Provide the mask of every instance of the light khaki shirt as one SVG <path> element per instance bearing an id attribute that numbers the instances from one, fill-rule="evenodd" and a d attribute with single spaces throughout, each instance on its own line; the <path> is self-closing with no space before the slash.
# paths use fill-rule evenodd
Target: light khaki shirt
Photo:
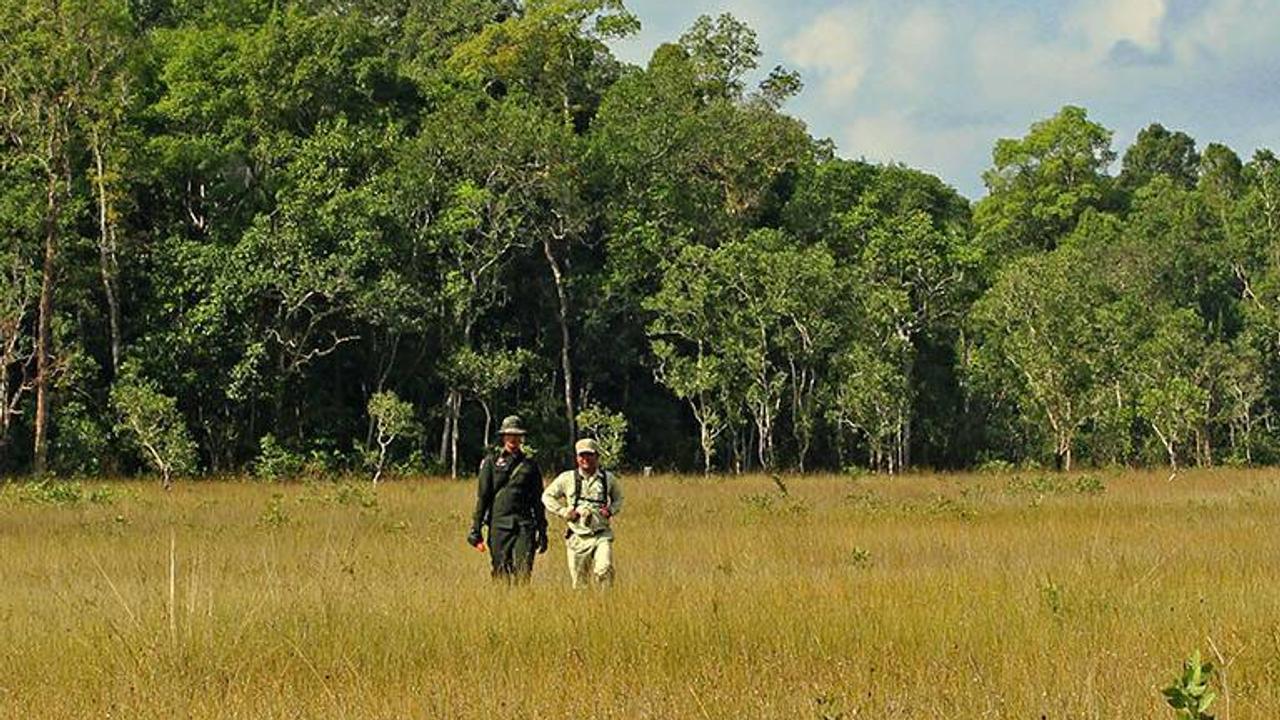
<path id="1" fill-rule="evenodd" d="M 562 472 L 547 486 L 542 495 L 542 501 L 547 510 L 565 519 L 570 530 L 575 534 L 584 536 L 601 535 L 611 536 L 611 519 L 621 511 L 624 501 L 622 487 L 617 475 L 602 469 L 591 475 L 582 475 L 580 496 L 575 496 L 575 470 Z M 580 516 L 576 521 L 569 520 L 570 511 L 576 506 Z M 601 480 L 601 473 L 607 473 L 607 499 L 604 484 Z M 610 512 L 608 518 L 601 512 L 606 506 Z"/>

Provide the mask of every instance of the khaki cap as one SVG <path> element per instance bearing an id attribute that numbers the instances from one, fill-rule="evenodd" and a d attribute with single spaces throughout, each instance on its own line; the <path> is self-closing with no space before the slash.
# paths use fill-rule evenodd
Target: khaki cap
<path id="1" fill-rule="evenodd" d="M 599 450 L 597 440 L 590 438 L 579 439 L 575 444 L 575 454 L 598 454 Z"/>

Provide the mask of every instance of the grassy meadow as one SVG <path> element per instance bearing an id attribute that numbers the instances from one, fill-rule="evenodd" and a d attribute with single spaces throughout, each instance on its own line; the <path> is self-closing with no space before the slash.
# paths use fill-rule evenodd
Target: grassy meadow
<path id="1" fill-rule="evenodd" d="M 169 493 L 145 483 L 83 483 L 77 493 L 13 484 L 0 487 L 0 718 L 1126 718 L 1172 718 L 1159 693 L 1192 649 L 1225 659 L 1215 711 L 1220 720 L 1280 717 L 1280 472 L 1196 471 L 1167 482 L 1167 473 L 1122 473 L 788 478 L 785 497 L 769 478 L 629 478 L 627 507 L 617 520 L 618 583 L 611 592 L 570 592 L 557 525 L 528 587 L 501 587 L 489 581 L 487 557 L 464 545 L 474 486 L 438 480 L 398 480 L 379 487 L 325 483 L 270 485 L 231 481 L 181 482 Z"/>

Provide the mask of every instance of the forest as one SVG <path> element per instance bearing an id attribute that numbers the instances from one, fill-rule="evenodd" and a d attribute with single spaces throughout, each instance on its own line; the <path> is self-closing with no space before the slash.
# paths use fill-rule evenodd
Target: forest
<path id="1" fill-rule="evenodd" d="M 531 429 L 530 442 L 553 466 L 581 433 L 602 437 L 616 466 L 703 472 L 843 470 L 897 473 L 923 468 L 1264 465 L 1280 458 L 1280 161 L 1266 149 L 1248 156 L 1152 122 L 1120 152 L 1112 132 L 1072 104 L 993 144 L 984 197 L 971 202 L 934 175 L 850 158 L 868 149 L 835 147 L 785 111 L 804 81 L 786 67 L 762 68 L 757 34 L 734 16 L 702 17 L 636 67 L 614 57 L 609 43 L 637 32 L 641 20 L 617 0 L 0 0 L 0 475 L 254 474 L 266 478 L 332 471 L 471 475 L 502 416 L 519 412 Z"/>

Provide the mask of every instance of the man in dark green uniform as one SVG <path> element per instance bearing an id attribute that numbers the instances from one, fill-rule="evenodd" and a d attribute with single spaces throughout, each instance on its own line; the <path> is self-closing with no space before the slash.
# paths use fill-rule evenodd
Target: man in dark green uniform
<path id="1" fill-rule="evenodd" d="M 526 582 L 532 571 L 535 552 L 544 553 L 547 548 L 547 522 L 541 496 L 543 489 L 542 475 L 535 461 L 524 453 L 522 447 L 526 433 L 519 416 L 510 416 L 503 419 L 499 432 L 503 445 L 487 455 L 480 466 L 477 500 L 472 527 L 467 539 L 469 544 L 480 549 L 483 545 L 482 526 L 489 526 L 487 535 L 494 578 Z"/>

